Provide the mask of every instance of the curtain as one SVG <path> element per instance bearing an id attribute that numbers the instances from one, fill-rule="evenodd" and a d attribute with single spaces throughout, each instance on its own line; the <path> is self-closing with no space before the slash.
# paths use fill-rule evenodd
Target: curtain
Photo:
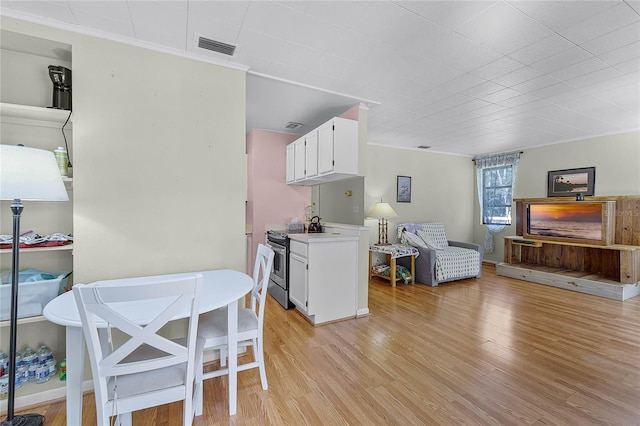
<path id="1" fill-rule="evenodd" d="M 485 203 L 491 203 L 492 201 L 500 202 L 501 205 L 508 204 L 507 213 L 510 217 L 511 211 L 511 207 L 515 185 L 520 152 L 514 152 L 490 155 L 474 158 L 476 166 L 476 178 L 479 204 L 481 217 L 484 217 L 485 207 L 493 207 L 490 205 L 485 205 Z M 484 192 L 485 186 L 483 181 L 484 171 L 487 169 L 505 167 L 511 165 L 511 174 L 502 173 L 496 174 L 496 178 L 506 180 L 499 183 L 511 189 L 505 193 L 505 197 L 501 200 L 489 197 L 485 200 Z M 484 243 L 484 251 L 491 254 L 494 250 L 493 239 L 493 234 L 501 231 L 505 228 L 506 224 L 488 224 Z"/>

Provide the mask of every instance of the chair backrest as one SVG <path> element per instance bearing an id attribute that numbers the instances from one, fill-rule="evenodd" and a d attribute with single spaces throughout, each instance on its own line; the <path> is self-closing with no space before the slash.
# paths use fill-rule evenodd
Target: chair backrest
<path id="1" fill-rule="evenodd" d="M 445 230 L 444 224 L 439 222 L 429 222 L 427 223 L 421 223 L 421 228 L 425 235 L 430 239 L 434 240 L 435 244 L 444 248 L 448 247 L 448 241 Z"/>
<path id="2" fill-rule="evenodd" d="M 193 359 L 196 344 L 200 294 L 202 285 L 202 275 L 195 274 L 181 279 L 162 280 L 137 284 L 135 279 L 129 284 L 122 280 L 104 281 L 90 285 L 75 284 L 73 288 L 74 295 L 81 319 L 92 368 L 96 398 L 104 403 L 108 400 L 107 379 L 111 377 L 159 369 L 187 362 L 186 377 L 192 377 L 195 368 Z M 177 317 L 188 317 L 188 334 L 184 345 L 168 339 L 156 333 L 167 323 Z M 125 342 L 113 350 L 100 337 L 100 329 L 104 329 L 106 322 L 109 328 L 115 328 L 127 335 Z M 143 346 L 155 348 L 154 357 L 140 361 L 134 360 L 135 356 L 127 359 L 132 353 Z"/>
<path id="3" fill-rule="evenodd" d="M 253 273 L 253 287 L 251 293 L 251 309 L 256 312 L 259 320 L 259 327 L 262 327 L 268 282 L 274 259 L 275 253 L 271 248 L 259 243 Z"/>

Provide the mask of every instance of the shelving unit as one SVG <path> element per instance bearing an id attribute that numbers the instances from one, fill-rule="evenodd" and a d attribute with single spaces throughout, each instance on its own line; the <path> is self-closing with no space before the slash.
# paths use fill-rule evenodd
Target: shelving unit
<path id="1" fill-rule="evenodd" d="M 611 202 L 615 203 L 615 213 L 608 214 L 616 220 L 611 224 L 614 243 L 606 245 L 554 240 L 541 236 L 534 240 L 522 237 L 524 225 L 523 203 L 536 201 L 540 203 L 540 199 L 526 199 L 516 200 L 516 236 L 508 236 L 504 238 L 504 261 L 496 266 L 496 274 L 622 301 L 640 295 L 640 221 L 635 213 L 640 207 L 640 196 L 615 196 L 613 197 L 589 197 L 589 200 Z"/>
<path id="2" fill-rule="evenodd" d="M 44 107 L 51 101 L 52 86 L 47 74 L 47 66 L 55 63 L 71 68 L 71 46 L 67 44 L 46 40 L 46 50 L 57 50 L 59 59 L 53 59 L 40 49 L 44 40 L 22 34 L 12 33 L 12 37 L 7 37 L 3 44 L 2 53 L 8 58 L 0 64 L 3 76 L 0 107 L 1 139 L 3 144 L 18 144 L 51 151 L 67 143 L 70 157 L 73 158 L 73 143 L 72 130 L 73 115 L 70 111 Z M 39 233 L 73 233 L 73 177 L 63 178 L 70 200 L 63 203 L 26 203 L 21 225 L 22 231 L 31 229 Z M 18 350 L 22 351 L 27 344 L 35 349 L 41 344 L 45 344 L 52 349 L 55 359 L 59 362 L 65 358 L 65 339 L 64 328 L 49 322 L 41 315 L 18 319 Z M 44 270 L 72 270 L 74 244 L 61 246 L 26 248 L 20 249 L 21 269 L 32 267 Z M 66 382 L 60 381 L 57 377 L 44 384 L 26 383 L 16 391 L 16 408 L 37 404 L 59 398 L 64 398 Z M 3 201 L 1 207 L 1 234 L 11 234 L 11 216 L 8 202 Z M 0 349 L 8 353 L 9 320 L 0 322 Z M 9 267 L 12 249 L 0 249 L 0 256 L 5 269 Z M 7 410 L 7 401 L 3 399 L 0 403 L 0 412 Z"/>

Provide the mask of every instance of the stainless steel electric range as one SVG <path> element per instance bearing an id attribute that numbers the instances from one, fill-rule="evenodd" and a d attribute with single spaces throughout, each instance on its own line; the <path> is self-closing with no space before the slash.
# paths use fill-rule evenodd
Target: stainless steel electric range
<path id="1" fill-rule="evenodd" d="M 275 231 L 268 231 L 266 242 L 267 246 L 271 247 L 275 254 L 274 258 L 273 267 L 268 285 L 268 293 L 286 309 L 294 308 L 294 304 L 289 301 L 289 266 L 288 262 L 289 258 L 289 238 L 285 232 Z"/>

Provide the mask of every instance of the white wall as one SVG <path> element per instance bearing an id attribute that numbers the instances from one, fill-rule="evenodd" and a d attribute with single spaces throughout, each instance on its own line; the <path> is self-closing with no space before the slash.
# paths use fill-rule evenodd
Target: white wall
<path id="1" fill-rule="evenodd" d="M 587 139 L 528 149 L 522 154 L 519 165 L 514 198 L 543 198 L 547 196 L 547 172 L 551 171 L 595 166 L 596 170 L 595 196 L 640 195 L 640 131 L 616 135 Z M 515 207 L 511 218 L 513 224 L 494 236 L 495 253 L 485 253 L 485 259 L 500 262 L 504 259 L 504 236 L 515 235 Z M 476 196 L 474 200 L 474 230 L 475 240 L 482 243 L 486 228 L 480 224 L 480 215 Z"/>
<path id="2" fill-rule="evenodd" d="M 471 242 L 473 235 L 473 208 L 475 188 L 473 185 L 474 177 L 473 163 L 469 157 L 447 155 L 418 150 L 397 149 L 368 144 L 366 148 L 367 160 L 365 190 L 365 218 L 375 203 L 381 201 L 388 202 L 399 216 L 389 220 L 389 240 L 395 239 L 395 225 L 404 222 L 416 222 L 437 221 L 444 222 L 448 239 Z M 412 177 L 412 190 L 411 203 L 396 203 L 396 183 L 398 175 Z M 376 242 L 378 238 L 377 220 L 365 219 L 365 225 L 370 227 L 371 242 Z"/>
<path id="3" fill-rule="evenodd" d="M 76 283 L 118 277 L 219 268 L 245 269 L 245 209 L 246 187 L 245 138 L 245 72 L 12 19 L 2 16 L 2 28 L 72 45 L 74 170 L 74 273 Z"/>
<path id="4" fill-rule="evenodd" d="M 364 183 L 365 179 L 361 175 L 353 178 L 340 180 L 314 186 L 312 199 L 318 207 L 318 214 L 321 218 L 322 222 L 328 222 L 349 224 L 362 226 L 364 222 Z"/>

